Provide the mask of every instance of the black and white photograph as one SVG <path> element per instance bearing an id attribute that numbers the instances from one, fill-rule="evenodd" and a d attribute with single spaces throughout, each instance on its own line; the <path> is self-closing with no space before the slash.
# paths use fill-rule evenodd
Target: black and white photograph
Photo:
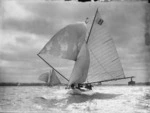
<path id="1" fill-rule="evenodd" d="M 148 0 L 90 0 L 86 1 L 78 0 L 1 0 L 0 3 L 0 112 L 3 113 L 149 113 L 150 111 L 150 29 L 150 5 Z"/>

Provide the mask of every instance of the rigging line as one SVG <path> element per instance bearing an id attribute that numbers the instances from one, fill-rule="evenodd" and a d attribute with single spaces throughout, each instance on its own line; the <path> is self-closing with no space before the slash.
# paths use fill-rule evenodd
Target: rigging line
<path id="1" fill-rule="evenodd" d="M 69 80 L 58 71 L 51 65 L 38 54 L 37 54 L 45 63 L 53 69 L 65 79 L 69 82 Z"/>
<path id="2" fill-rule="evenodd" d="M 103 66 L 95 56 L 91 49 L 89 49 L 99 64 L 100 66 L 101 64 L 101 66 L 105 71 L 106 73 L 112 77 L 113 77 L 110 73 L 106 71 L 106 70 Z"/>
<path id="3" fill-rule="evenodd" d="M 96 16 L 98 12 L 98 8 L 97 8 L 93 21 L 91 27 L 88 37 L 86 43 L 88 43 L 91 32 L 96 18 Z"/>

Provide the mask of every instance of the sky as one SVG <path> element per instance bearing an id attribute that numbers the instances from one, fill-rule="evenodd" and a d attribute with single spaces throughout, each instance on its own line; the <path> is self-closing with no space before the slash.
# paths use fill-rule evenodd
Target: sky
<path id="1" fill-rule="evenodd" d="M 150 61 L 149 56 L 150 55 L 148 46 L 145 46 L 145 40 L 144 36 L 146 31 L 145 30 L 146 25 L 145 20 L 146 13 L 145 3 L 137 2 L 139 3 L 118 3 L 114 2 L 106 3 L 88 3 L 66 2 L 54 2 L 38 0 L 34 1 L 5 0 L 0 2 L 0 82 L 38 82 L 38 76 L 42 73 L 47 72 L 50 68 L 39 58 L 38 58 L 37 54 L 49 40 L 52 36 L 62 28 L 69 24 L 74 23 L 81 21 L 85 21 L 86 17 L 90 17 L 89 18 L 90 23 L 92 22 L 96 8 L 99 7 L 100 14 L 106 23 L 111 36 L 113 37 L 117 50 L 123 66 L 124 71 L 126 76 L 136 76 L 135 80 L 138 82 L 150 81 L 149 72 Z M 87 26 L 90 28 L 90 24 Z"/>

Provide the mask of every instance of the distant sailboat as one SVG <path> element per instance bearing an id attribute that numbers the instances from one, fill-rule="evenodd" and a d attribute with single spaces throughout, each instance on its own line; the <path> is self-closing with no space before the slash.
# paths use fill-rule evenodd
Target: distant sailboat
<path id="1" fill-rule="evenodd" d="M 49 71 L 51 72 L 47 72 L 40 75 L 38 79 L 41 81 L 45 82 L 47 85 L 47 86 L 51 86 L 60 85 L 61 83 L 57 76 L 55 71 L 53 69 L 51 70 Z"/>
<path id="2" fill-rule="evenodd" d="M 87 37 L 87 32 L 86 23 L 82 22 L 82 23 L 71 24 L 65 27 L 55 34 L 39 53 L 38 56 L 49 65 L 52 69 L 56 71 L 57 75 L 56 75 L 62 84 L 66 84 L 67 85 L 73 89 L 76 88 L 80 89 L 84 86 L 88 89 L 92 89 L 92 85 L 95 83 L 99 83 L 109 81 L 123 79 L 130 78 L 132 77 L 125 77 L 123 69 L 113 40 L 109 34 L 106 28 L 105 22 L 104 21 L 101 17 L 99 12 L 97 8 L 90 31 L 88 36 Z M 69 74 L 63 73 L 61 70 L 57 69 L 57 64 L 59 60 L 64 60 L 64 62 L 72 62 L 73 65 L 72 70 Z M 61 64 L 62 68 L 65 64 Z"/>

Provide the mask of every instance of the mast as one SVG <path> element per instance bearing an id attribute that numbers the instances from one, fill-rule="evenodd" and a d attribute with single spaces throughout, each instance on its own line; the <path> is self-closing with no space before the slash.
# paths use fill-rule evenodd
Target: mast
<path id="1" fill-rule="evenodd" d="M 88 37 L 86 43 L 88 43 L 91 32 L 95 21 L 96 16 L 98 12 L 98 7 L 97 9 L 92 23 Z"/>
<path id="2" fill-rule="evenodd" d="M 98 12 L 98 8 L 97 8 L 93 21 L 91 26 L 90 31 L 87 38 L 86 44 L 88 44 L 89 38 L 93 27 L 96 16 Z M 88 83 L 88 79 L 87 77 L 87 81 Z"/>
<path id="3" fill-rule="evenodd" d="M 68 81 L 70 81 L 58 71 L 51 65 L 38 54 L 37 54 L 45 63 L 53 69 L 65 79 Z"/>

